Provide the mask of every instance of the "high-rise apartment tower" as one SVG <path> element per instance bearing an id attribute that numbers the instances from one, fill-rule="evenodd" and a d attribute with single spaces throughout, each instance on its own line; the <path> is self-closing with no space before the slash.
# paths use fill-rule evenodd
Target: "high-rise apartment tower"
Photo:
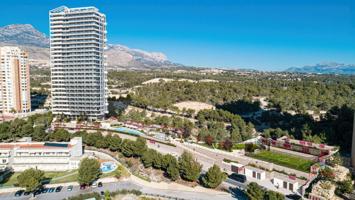
<path id="1" fill-rule="evenodd" d="M 28 63 L 28 54 L 24 51 L 17 47 L 4 46 L 6 47 L 0 47 L 0 112 L 5 113 L 15 112 L 18 113 L 25 113 L 31 111 L 30 88 L 29 66 Z"/>
<path id="2" fill-rule="evenodd" d="M 49 11 L 50 25 L 50 56 L 52 93 L 52 110 L 53 114 L 63 114 L 72 118 L 84 116 L 91 119 L 95 119 L 102 118 L 107 112 L 107 75 L 104 51 L 106 47 L 106 17 L 97 8 L 93 7 L 69 8 L 63 6 Z"/>

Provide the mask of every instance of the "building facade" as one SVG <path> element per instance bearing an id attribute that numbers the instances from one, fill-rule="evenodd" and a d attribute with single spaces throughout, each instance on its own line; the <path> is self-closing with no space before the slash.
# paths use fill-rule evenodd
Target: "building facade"
<path id="1" fill-rule="evenodd" d="M 24 51 L 17 47 L 12 47 L 6 46 L 4 47 L 0 47 L 0 112 L 4 113 L 14 112 L 21 113 L 31 112 L 30 89 L 29 65 L 28 63 L 28 54 Z"/>
<path id="2" fill-rule="evenodd" d="M 86 117 L 90 119 L 95 119 L 102 118 L 107 112 L 107 75 L 104 51 L 106 47 L 106 16 L 94 7 L 68 8 L 63 6 L 49 11 L 50 25 L 50 64 L 51 68 L 52 98 L 52 110 L 53 114 L 63 114 L 72 118 L 81 117 Z"/>
<path id="3" fill-rule="evenodd" d="M 82 137 L 75 137 L 69 142 L 64 143 L 52 142 L 32 142 L 30 138 L 26 138 L 25 142 L 5 143 L 0 143 L 0 170 L 4 170 L 10 168 L 15 172 L 19 171 L 23 171 L 30 168 L 34 168 L 46 171 L 63 171 L 77 169 L 79 166 L 80 161 L 83 155 L 82 142 Z"/>

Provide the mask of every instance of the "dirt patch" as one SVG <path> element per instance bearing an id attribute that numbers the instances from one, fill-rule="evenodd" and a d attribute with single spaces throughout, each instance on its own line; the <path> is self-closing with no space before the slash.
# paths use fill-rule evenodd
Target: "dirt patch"
<path id="1" fill-rule="evenodd" d="M 200 110 L 209 109 L 215 109 L 215 106 L 206 103 L 194 101 L 185 101 L 177 103 L 176 103 L 173 105 L 179 108 L 179 110 L 187 109 L 191 109 L 195 111 L 196 113 L 200 111 Z"/>
<path id="2" fill-rule="evenodd" d="M 158 83 L 162 81 L 165 82 L 169 82 L 174 80 L 175 79 L 163 78 L 156 78 L 149 80 L 142 83 L 143 85 L 155 83 Z"/>

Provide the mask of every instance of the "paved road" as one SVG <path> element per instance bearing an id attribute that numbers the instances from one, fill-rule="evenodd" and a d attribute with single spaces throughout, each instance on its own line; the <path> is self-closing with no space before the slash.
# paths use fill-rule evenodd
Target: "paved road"
<path id="1" fill-rule="evenodd" d="M 73 191 L 68 191 L 65 186 L 62 191 L 58 193 L 54 192 L 50 193 L 41 194 L 35 197 L 35 199 L 40 200 L 59 200 L 70 197 L 70 196 L 74 196 L 85 193 L 97 192 L 109 190 L 110 191 L 116 191 L 120 189 L 125 189 L 130 190 L 135 189 L 140 191 L 145 194 L 151 194 L 155 196 L 165 197 L 172 199 L 182 199 L 203 200 L 207 200 L 211 199 L 220 200 L 230 200 L 235 199 L 229 194 L 219 194 L 211 196 L 211 194 L 204 193 L 200 192 L 187 191 L 175 190 L 171 190 L 159 189 L 147 187 L 143 187 L 137 184 L 130 181 L 123 181 L 119 182 L 109 183 L 104 183 L 103 187 L 99 188 L 98 187 L 94 188 L 89 188 L 84 190 L 80 190 L 78 186 L 74 186 Z M 27 196 L 15 197 L 13 193 L 8 193 L 4 194 L 0 194 L 0 200 L 27 200 L 31 198 L 31 196 Z"/>

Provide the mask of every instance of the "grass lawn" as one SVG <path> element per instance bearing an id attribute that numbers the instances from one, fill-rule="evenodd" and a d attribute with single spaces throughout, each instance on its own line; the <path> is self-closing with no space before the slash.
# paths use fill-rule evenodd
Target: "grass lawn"
<path id="1" fill-rule="evenodd" d="M 279 165 L 287 167 L 301 171 L 305 172 L 309 172 L 310 168 L 314 163 L 313 161 L 307 160 L 299 157 L 283 154 L 270 151 L 267 151 L 263 150 L 258 153 L 254 154 L 248 154 L 250 157 L 269 162 Z"/>
<path id="2" fill-rule="evenodd" d="M 45 181 L 43 182 L 50 183 L 60 183 L 76 181 L 77 179 L 77 171 L 65 171 L 63 172 L 45 172 L 45 178 L 49 181 Z M 16 183 L 17 185 L 17 176 L 18 176 L 22 173 L 18 172 L 15 172 L 6 179 L 1 183 L 4 186 L 14 186 Z"/>
<path id="3" fill-rule="evenodd" d="M 234 144 L 232 148 L 234 150 L 241 150 L 245 148 L 245 144 Z"/>

